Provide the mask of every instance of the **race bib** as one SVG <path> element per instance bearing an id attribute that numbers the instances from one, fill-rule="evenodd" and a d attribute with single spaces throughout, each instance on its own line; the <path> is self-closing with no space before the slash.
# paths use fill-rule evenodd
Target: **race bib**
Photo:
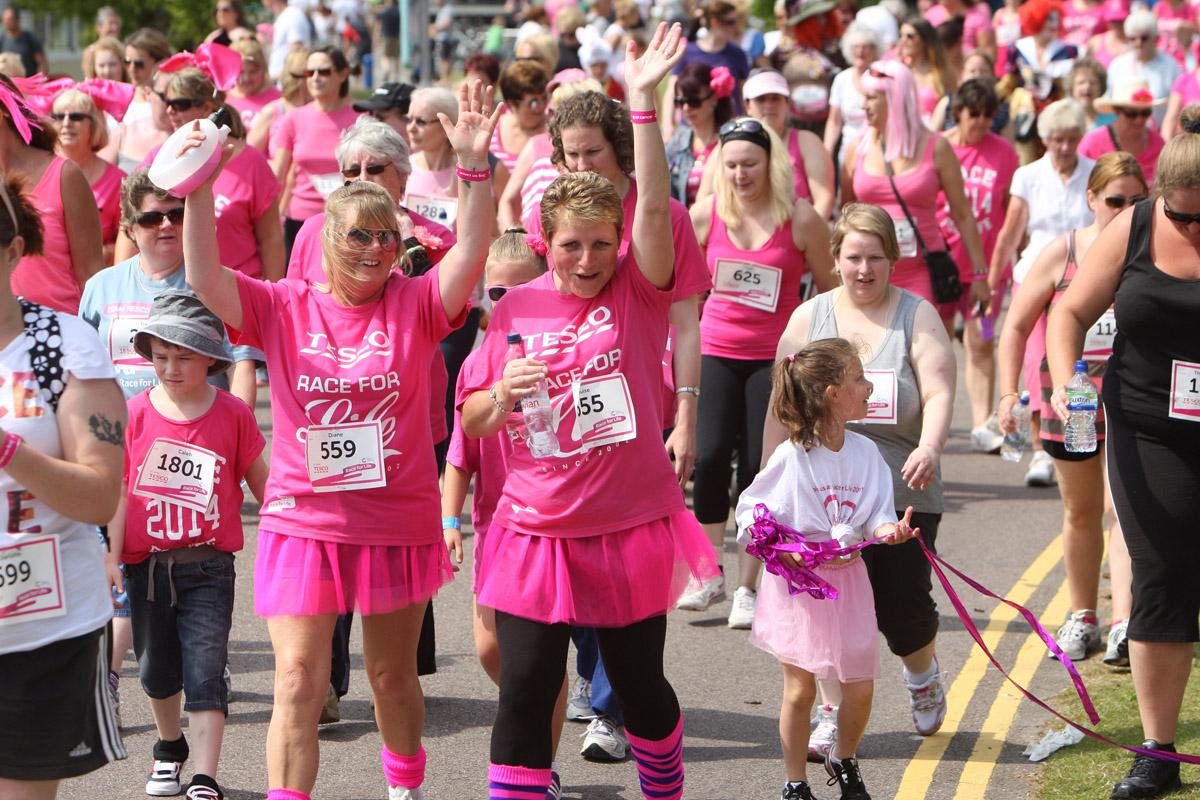
<path id="1" fill-rule="evenodd" d="M 893 220 L 896 231 L 899 250 L 901 258 L 911 258 L 917 256 L 917 246 L 915 232 L 913 226 L 907 219 L 897 220 Z"/>
<path id="2" fill-rule="evenodd" d="M 0 548 L 0 625 L 59 617 L 66 613 L 61 563 L 58 551 L 58 540 L 54 537 L 47 537 Z"/>
<path id="3" fill-rule="evenodd" d="M 307 428 L 306 445 L 307 468 L 313 491 L 317 493 L 359 490 L 386 486 L 382 453 L 383 449 L 381 422 L 373 421 L 327 425 L 312 425 Z"/>
<path id="4" fill-rule="evenodd" d="M 625 376 L 618 374 L 585 379 L 575 382 L 572 388 L 575 416 L 574 437 L 585 449 L 627 441 L 636 437 L 636 420 Z"/>
<path id="5" fill-rule="evenodd" d="M 433 197 L 409 194 L 405 201 L 405 206 L 420 215 L 449 228 L 453 228 L 457 215 L 458 199 Z"/>
<path id="6" fill-rule="evenodd" d="M 868 412 L 863 422 L 868 423 L 893 425 L 897 423 L 897 379 L 895 370 L 864 370 L 864 375 L 872 384 L 872 391 L 868 401 Z"/>
<path id="7" fill-rule="evenodd" d="M 778 304 L 782 273 L 782 269 L 733 260 L 719 259 L 716 265 L 714 284 L 714 292 L 723 295 L 736 302 L 749 307 L 774 313 Z"/>
<path id="8" fill-rule="evenodd" d="M 168 502 L 190 509 L 200 514 L 206 513 L 212 499 L 215 481 L 215 472 L 219 456 L 214 452 L 196 445 L 160 438 L 155 440 L 141 466 L 133 492 L 138 495 Z"/>
<path id="9" fill-rule="evenodd" d="M 117 316 L 111 319 L 109 329 L 109 347 L 110 357 L 114 365 L 147 367 L 151 364 L 135 350 L 133 344 L 134 337 L 146 321 L 148 317 L 134 318 Z"/>
<path id="10" fill-rule="evenodd" d="M 1200 422 L 1200 363 L 1192 363 L 1173 359 L 1169 417 L 1194 422 Z"/>
<path id="11" fill-rule="evenodd" d="M 327 199 L 333 192 L 345 185 L 345 179 L 340 172 L 325 174 L 309 174 L 310 179 L 313 186 L 322 197 Z"/>
<path id="12" fill-rule="evenodd" d="M 1088 330 L 1086 334 L 1082 356 L 1084 360 L 1095 362 L 1107 362 L 1112 354 L 1114 340 L 1117 330 L 1115 311 L 1110 307 Z"/>

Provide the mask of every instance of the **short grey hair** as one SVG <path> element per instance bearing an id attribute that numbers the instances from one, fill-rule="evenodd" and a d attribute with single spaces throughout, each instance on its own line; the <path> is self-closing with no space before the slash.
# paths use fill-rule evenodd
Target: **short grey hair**
<path id="1" fill-rule="evenodd" d="M 882 40 L 877 32 L 867 25 L 857 22 L 852 22 L 841 40 L 841 52 L 847 63 L 852 61 L 852 48 L 854 44 L 861 43 L 868 44 L 875 48 L 876 56 L 871 61 L 877 60 L 883 55 L 885 50 Z"/>
<path id="2" fill-rule="evenodd" d="M 410 109 L 417 101 L 429 105 L 434 112 L 445 114 L 449 119 L 451 123 L 456 123 L 458 118 L 458 101 L 454 93 L 450 89 L 443 87 L 424 87 L 413 92 L 410 99 Z M 436 118 L 432 122 L 436 123 Z"/>
<path id="3" fill-rule="evenodd" d="M 1037 130 L 1039 138 L 1043 140 L 1051 138 L 1055 132 L 1069 130 L 1077 130 L 1082 134 L 1088 130 L 1088 124 L 1083 106 L 1077 100 L 1066 98 L 1050 104 L 1040 114 L 1037 121 Z"/>
<path id="4" fill-rule="evenodd" d="M 98 9 L 96 13 L 96 23 L 99 24 L 106 19 L 114 17 L 118 19 L 122 19 L 119 13 L 114 7 L 109 5 L 105 5 Z"/>
<path id="5" fill-rule="evenodd" d="M 342 132 L 335 154 L 340 167 L 346 167 L 357 157 L 365 154 L 377 159 L 389 161 L 400 174 L 409 175 L 412 171 L 408 146 L 403 137 L 389 125 L 369 116 L 365 115 L 359 117 L 355 124 Z"/>
<path id="6" fill-rule="evenodd" d="M 1124 22 L 1124 32 L 1127 38 L 1139 34 L 1147 34 L 1154 38 L 1159 34 L 1156 14 L 1150 11 L 1136 11 L 1127 16 Z"/>

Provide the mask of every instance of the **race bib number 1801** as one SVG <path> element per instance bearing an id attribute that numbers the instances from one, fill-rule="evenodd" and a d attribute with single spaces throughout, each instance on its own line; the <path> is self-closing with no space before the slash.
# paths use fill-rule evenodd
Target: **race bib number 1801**
<path id="1" fill-rule="evenodd" d="M 218 456 L 215 452 L 195 445 L 159 437 L 151 446 L 140 468 L 133 492 L 138 495 L 156 499 L 182 506 L 201 514 L 206 513 L 213 495 Z"/>

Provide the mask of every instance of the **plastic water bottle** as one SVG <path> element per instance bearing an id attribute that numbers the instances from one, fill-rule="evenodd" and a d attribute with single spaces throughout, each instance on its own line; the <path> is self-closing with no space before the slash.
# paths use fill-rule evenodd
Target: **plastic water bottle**
<path id="1" fill-rule="evenodd" d="M 1065 451 L 1081 453 L 1094 452 L 1097 446 L 1095 419 L 1098 406 L 1098 396 L 1095 386 L 1087 374 L 1088 365 L 1086 361 L 1080 360 L 1075 363 L 1075 372 L 1067 385 L 1067 407 L 1069 416 L 1065 431 Z"/>
<path id="2" fill-rule="evenodd" d="M 1020 396 L 1018 405 L 1013 408 L 1012 413 L 1016 423 L 1016 432 L 1004 435 L 1000 453 L 1003 460 L 1011 462 L 1020 462 L 1029 446 L 1031 437 L 1031 419 L 1030 400 L 1028 392 L 1023 392 Z"/>
<path id="3" fill-rule="evenodd" d="M 557 453 L 559 449 L 559 444 L 554 426 L 553 411 L 545 381 L 539 381 L 534 393 L 523 398 L 514 410 L 521 410 L 528 436 L 527 443 L 531 453 L 536 458 L 547 458 Z M 522 339 L 519 333 L 510 333 L 507 337 L 508 348 L 506 362 L 525 357 Z"/>

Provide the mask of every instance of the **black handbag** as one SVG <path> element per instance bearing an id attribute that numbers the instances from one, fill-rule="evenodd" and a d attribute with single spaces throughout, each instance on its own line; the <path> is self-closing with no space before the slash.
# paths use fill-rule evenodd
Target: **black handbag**
<path id="1" fill-rule="evenodd" d="M 934 299 L 937 304 L 945 304 L 957 302 L 962 296 L 964 290 L 960 279 L 958 267 L 947 250 L 931 251 L 927 248 L 917 226 L 899 193 L 893 179 L 893 170 L 890 163 L 885 160 L 886 173 L 893 192 L 913 231 L 922 256 L 929 271 Z"/>

